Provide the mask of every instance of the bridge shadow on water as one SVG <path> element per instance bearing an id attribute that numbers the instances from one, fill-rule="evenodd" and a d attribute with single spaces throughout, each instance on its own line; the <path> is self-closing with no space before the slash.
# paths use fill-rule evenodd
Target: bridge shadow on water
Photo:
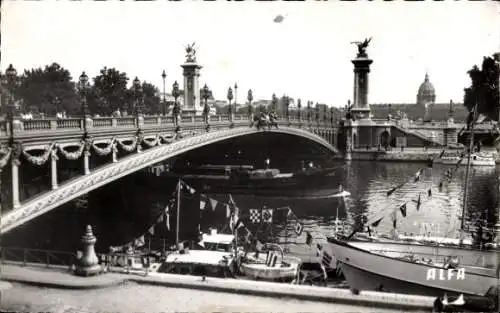
<path id="1" fill-rule="evenodd" d="M 80 239 L 84 232 L 86 225 L 91 224 L 97 237 L 96 250 L 105 251 L 111 246 L 123 245 L 148 232 L 148 228 L 156 222 L 173 196 L 177 180 L 171 177 L 157 176 L 147 170 L 141 170 L 109 184 L 40 216 L 2 236 L 2 245 L 68 251 L 75 251 L 80 248 Z M 332 165 L 332 153 L 314 143 L 288 135 L 259 133 L 229 141 L 225 141 L 192 151 L 167 161 L 173 165 L 189 162 L 193 165 L 200 164 L 249 164 L 257 168 L 263 168 L 265 158 L 271 158 L 271 167 L 277 167 L 284 171 L 294 171 L 299 169 L 302 161 L 312 161 L 317 165 L 325 167 Z M 218 210 L 213 213 L 200 212 L 200 190 L 197 185 L 193 184 L 197 191 L 194 195 L 183 194 L 180 221 L 180 238 L 195 238 L 198 231 L 198 223 L 204 231 L 210 226 L 215 226 L 222 230 L 227 223 L 225 210 Z M 41 192 L 50 190 L 51 183 L 49 162 L 41 166 L 36 166 L 23 162 L 20 169 L 21 201 L 31 198 Z M 289 206 L 291 202 L 288 197 L 261 197 L 249 195 L 234 195 L 235 200 L 244 213 L 251 208 Z M 337 205 L 338 199 L 317 200 L 315 208 L 310 209 L 310 199 L 293 199 L 294 212 L 302 217 L 313 216 L 325 216 L 325 214 L 315 214 L 315 210 L 332 212 Z M 59 185 L 82 174 L 83 160 L 69 161 L 61 157 L 58 163 L 58 177 Z M 167 244 L 175 242 L 176 208 L 170 208 L 170 231 L 164 221 L 156 225 L 154 239 L 165 239 Z M 2 176 L 2 189 L 4 208 L 10 200 L 10 170 L 5 170 Z M 95 168 L 110 162 L 110 157 L 92 155 L 90 167 Z M 227 195 L 209 195 L 223 203 L 227 201 Z M 332 181 L 331 193 L 337 191 L 339 176 Z M 329 224 L 331 217 L 315 219 L 319 223 Z M 120 157 L 127 156 L 121 152 Z"/>

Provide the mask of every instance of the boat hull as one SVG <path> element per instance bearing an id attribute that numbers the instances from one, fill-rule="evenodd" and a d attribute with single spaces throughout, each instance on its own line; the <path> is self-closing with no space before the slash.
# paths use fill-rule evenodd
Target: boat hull
<path id="1" fill-rule="evenodd" d="M 338 260 L 348 284 L 352 290 L 371 290 L 432 296 L 455 295 L 461 294 L 479 296 L 485 296 L 497 285 L 497 277 L 490 272 L 484 273 L 480 268 L 465 267 L 457 269 L 446 269 L 441 266 L 410 261 L 377 254 L 352 246 L 345 242 L 332 238 L 328 238 L 328 243 L 323 247 L 332 253 Z"/>

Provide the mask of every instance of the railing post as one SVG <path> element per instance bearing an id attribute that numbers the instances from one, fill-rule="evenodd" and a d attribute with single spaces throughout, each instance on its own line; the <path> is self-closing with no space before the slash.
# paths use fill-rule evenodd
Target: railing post
<path id="1" fill-rule="evenodd" d="M 117 118 L 113 117 L 111 120 L 111 124 L 113 128 L 116 128 L 118 124 Z"/>
<path id="2" fill-rule="evenodd" d="M 56 130 L 57 128 L 57 120 L 52 119 L 49 121 L 50 125 L 50 129 L 52 130 Z"/>

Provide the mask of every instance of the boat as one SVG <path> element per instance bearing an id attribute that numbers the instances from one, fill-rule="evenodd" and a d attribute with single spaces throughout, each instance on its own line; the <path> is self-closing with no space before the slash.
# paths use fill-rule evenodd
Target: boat
<path id="1" fill-rule="evenodd" d="M 471 153 L 471 158 L 470 165 L 476 167 L 483 167 L 481 166 L 490 167 L 496 167 L 496 162 L 495 158 L 493 154 L 482 152 Z M 463 158 L 460 154 L 450 155 L 445 154 L 434 162 L 439 163 L 445 165 L 456 165 L 467 166 L 467 162 L 462 162 Z"/>
<path id="2" fill-rule="evenodd" d="M 371 290 L 432 296 L 438 297 L 443 303 L 448 301 L 448 296 L 454 296 L 463 300 L 464 296 L 489 298 L 494 305 L 498 307 L 498 287 L 500 254 L 497 249 L 487 250 L 478 250 L 464 243 L 465 219 L 462 218 L 460 238 L 457 245 L 453 240 L 445 245 L 426 243 L 420 243 L 414 238 L 407 238 L 407 243 L 400 240 L 375 242 L 368 240 L 352 240 L 355 231 L 346 237 L 328 237 L 325 249 L 333 254 L 340 263 L 344 275 L 352 292 L 357 293 L 362 290 Z M 468 154 L 462 211 L 462 217 L 465 216 L 469 177 L 472 155 Z M 472 151 L 474 135 L 473 125 L 469 151 Z"/>
<path id="3" fill-rule="evenodd" d="M 250 254 L 248 254 L 242 258 L 239 269 L 243 275 L 252 279 L 269 281 L 290 282 L 294 281 L 298 277 L 299 269 L 301 264 L 300 260 L 292 258 L 285 258 L 283 250 L 280 245 L 267 243 L 264 246 L 263 251 L 268 251 L 265 253 L 257 252 Z"/>
<path id="4" fill-rule="evenodd" d="M 328 188 L 332 186 L 334 174 L 338 168 L 334 167 L 330 168 L 317 168 L 313 166 L 306 168 L 296 172 L 282 172 L 278 169 L 274 168 L 262 169 L 255 169 L 250 165 L 239 165 L 235 166 L 227 165 L 204 165 L 196 167 L 174 169 L 174 171 L 165 173 L 166 176 L 179 177 L 201 188 L 204 192 L 211 193 L 234 193 L 238 194 L 281 195 L 288 194 L 292 196 L 304 196 L 316 191 Z"/>

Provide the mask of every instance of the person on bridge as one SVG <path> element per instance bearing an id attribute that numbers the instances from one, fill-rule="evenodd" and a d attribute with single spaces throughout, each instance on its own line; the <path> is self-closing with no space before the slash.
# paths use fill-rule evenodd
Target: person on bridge
<path id="1" fill-rule="evenodd" d="M 275 126 L 277 130 L 278 129 L 277 116 L 275 111 L 272 111 L 270 114 L 270 120 L 269 129 L 273 126 Z"/>

